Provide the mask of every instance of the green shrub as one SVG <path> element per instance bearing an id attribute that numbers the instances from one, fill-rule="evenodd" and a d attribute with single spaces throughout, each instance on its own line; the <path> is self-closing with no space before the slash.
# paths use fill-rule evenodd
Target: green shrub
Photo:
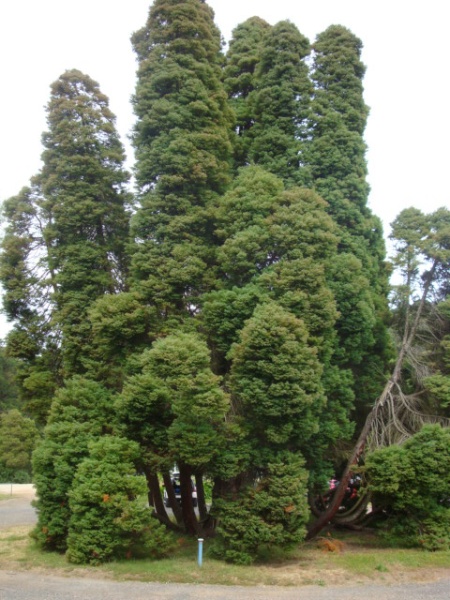
<path id="1" fill-rule="evenodd" d="M 99 383 L 80 377 L 74 377 L 66 382 L 66 387 L 58 390 L 53 401 L 48 422 L 44 434 L 44 438 L 33 453 L 33 478 L 37 492 L 36 506 L 38 515 L 37 524 L 31 535 L 43 549 L 64 552 L 67 547 L 67 536 L 70 514 L 68 495 L 78 466 L 84 458 L 88 456 L 88 443 L 101 436 L 104 431 L 112 429 L 113 417 L 113 400 L 110 392 Z"/>
<path id="2" fill-rule="evenodd" d="M 370 488 L 374 494 L 374 504 L 384 511 L 387 526 L 385 535 L 390 541 L 403 546 L 420 546 L 428 550 L 450 549 L 450 478 L 448 472 L 450 461 L 450 429 L 444 429 L 437 425 L 428 425 L 401 446 L 394 446 L 378 450 L 367 457 L 366 465 Z"/>
<path id="3" fill-rule="evenodd" d="M 212 552 L 214 556 L 239 564 L 250 564 L 269 547 L 274 551 L 278 548 L 285 550 L 297 544 L 304 539 L 309 513 L 307 498 L 307 473 L 303 467 L 303 460 L 297 456 L 285 453 L 276 461 L 268 465 L 267 473 L 256 481 L 255 485 L 245 491 L 235 500 L 229 498 L 216 501 L 214 505 L 214 512 L 219 518 L 219 524 Z"/>
<path id="4" fill-rule="evenodd" d="M 165 556 L 173 549 L 173 541 L 163 526 L 152 517 L 150 509 L 142 502 L 141 497 L 146 495 L 146 482 L 144 477 L 135 475 L 136 470 L 133 462 L 139 454 L 139 448 L 137 444 L 122 438 L 107 436 L 89 444 L 90 454 L 79 466 L 69 495 L 71 513 L 67 543 L 67 558 L 74 563 L 98 564 L 115 559 L 145 556 L 157 558 Z"/>

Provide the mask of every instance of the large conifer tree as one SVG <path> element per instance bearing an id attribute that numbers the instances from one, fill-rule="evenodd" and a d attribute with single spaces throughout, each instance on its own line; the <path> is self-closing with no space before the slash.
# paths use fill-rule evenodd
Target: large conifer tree
<path id="1" fill-rule="evenodd" d="M 128 217 L 126 206 L 130 198 L 124 187 L 128 177 L 123 168 L 124 152 L 115 129 L 115 119 L 108 107 L 108 99 L 101 92 L 97 83 L 78 70 L 65 72 L 51 87 L 51 97 L 47 108 L 48 130 L 43 136 L 43 169 L 32 180 L 32 186 L 6 202 L 4 211 L 7 221 L 0 266 L 1 279 L 5 290 L 4 303 L 8 318 L 16 324 L 8 338 L 8 353 L 21 359 L 19 373 L 22 395 L 30 411 L 44 422 L 54 390 L 62 384 L 63 378 L 84 371 L 84 355 L 91 335 L 86 312 L 97 297 L 123 289 L 126 272 L 125 246 L 127 241 Z"/>
<path id="2" fill-rule="evenodd" d="M 39 207 L 47 216 L 47 224 L 44 234 L 48 244 L 47 262 L 55 274 L 56 290 L 56 312 L 54 317 L 61 327 L 63 338 L 63 351 L 65 376 L 84 371 L 82 355 L 89 341 L 89 326 L 87 320 L 87 310 L 94 300 L 106 293 L 114 293 L 125 286 L 126 267 L 125 248 L 128 235 L 128 216 L 126 208 L 130 198 L 124 187 L 129 177 L 123 168 L 124 151 L 115 129 L 115 118 L 109 109 L 107 97 L 101 92 L 97 83 L 79 71 L 73 70 L 65 73 L 51 86 L 52 93 L 48 108 L 49 131 L 43 135 L 44 150 L 43 157 L 44 167 L 36 179 L 42 194 Z"/>
<path id="3" fill-rule="evenodd" d="M 133 103 L 138 118 L 133 137 L 136 154 L 136 178 L 141 206 L 134 220 L 134 234 L 138 242 L 133 261 L 133 274 L 138 289 L 159 306 L 161 313 L 182 315 L 195 309 L 198 293 L 212 285 L 213 235 L 212 207 L 217 195 L 223 191 L 229 180 L 232 117 L 220 79 L 221 47 L 220 34 L 214 24 L 212 10 L 202 0 L 156 0 L 151 8 L 146 26 L 131 36 L 138 61 L 138 81 Z"/>
<path id="4" fill-rule="evenodd" d="M 9 351 L 26 365 L 21 384 L 38 403 L 42 421 L 55 388 L 59 386 L 43 445 L 35 455 L 40 513 L 36 536 L 44 547 L 65 549 L 70 509 L 64 501 L 73 484 L 74 471 L 93 439 L 120 429 L 140 444 L 139 467 L 147 475 L 149 498 L 160 518 L 173 528 L 162 503 L 159 474 L 170 491 L 169 469 L 177 462 L 182 480 L 182 510 L 173 505 L 177 523 L 191 533 L 202 533 L 215 524 L 199 491 L 200 523 L 192 507 L 191 477 L 196 477 L 200 491 L 204 474 L 214 479 L 212 516 L 221 516 L 223 541 L 233 556 L 242 541 L 239 533 L 249 520 L 244 561 L 264 542 L 281 545 L 296 542 L 305 534 L 307 470 L 310 484 L 326 480 L 337 439 L 351 437 L 350 414 L 355 397 L 361 403 L 372 398 L 383 370 L 384 332 L 381 318 L 385 305 L 384 251 L 380 225 L 368 209 L 364 133 L 367 111 L 362 96 L 361 42 L 346 29 L 334 25 L 317 38 L 311 79 L 306 63 L 310 42 L 287 20 L 272 27 L 255 17 L 236 28 L 225 66 L 212 12 L 204 0 L 154 0 L 146 25 L 131 37 L 138 62 L 138 80 L 133 102 L 137 120 L 133 133 L 138 208 L 132 222 L 133 243 L 127 247 L 128 221 L 123 155 L 107 100 L 93 80 L 76 70 L 66 72 L 52 86 L 42 170 L 31 185 L 5 204 L 9 223 L 0 268 L 8 315 L 18 323 L 9 340 Z M 112 389 L 123 394 L 117 405 L 121 425 L 112 423 Z M 242 168 L 231 186 L 232 162 Z M 89 404 L 92 393 L 98 400 L 98 414 Z M 126 284 L 128 261 L 131 265 L 130 290 Z"/>
<path id="5" fill-rule="evenodd" d="M 361 60 L 362 42 L 349 30 L 339 25 L 333 25 L 317 36 L 314 46 L 312 77 L 315 89 L 311 107 L 310 138 L 304 150 L 304 159 L 312 178 L 312 183 L 317 191 L 329 204 L 329 213 L 339 226 L 341 258 L 330 270 L 330 283 L 335 294 L 341 316 L 338 326 L 339 344 L 338 363 L 351 369 L 355 378 L 355 393 L 358 401 L 370 403 L 382 385 L 387 340 L 384 321 L 387 310 L 387 271 L 384 263 L 385 253 L 381 223 L 372 213 L 367 204 L 369 191 L 367 180 L 366 146 L 363 137 L 369 110 L 363 99 L 363 77 L 366 69 Z"/>
<path id="6" fill-rule="evenodd" d="M 300 169 L 302 141 L 307 136 L 307 119 L 312 87 L 305 58 L 309 54 L 310 46 L 308 39 L 300 33 L 295 25 L 287 20 L 270 27 L 259 19 L 253 18 L 236 28 L 227 57 L 225 72 L 225 84 L 233 105 L 237 108 L 240 141 L 237 146 L 237 160 L 239 165 L 255 163 L 282 178 L 288 186 L 303 183 L 307 173 Z"/>

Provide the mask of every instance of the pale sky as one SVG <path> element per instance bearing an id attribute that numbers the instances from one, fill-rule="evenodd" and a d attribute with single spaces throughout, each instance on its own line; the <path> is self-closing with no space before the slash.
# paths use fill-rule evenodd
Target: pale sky
<path id="1" fill-rule="evenodd" d="M 255 14 L 272 24 L 289 18 L 311 41 L 331 24 L 342 24 L 363 40 L 364 48 L 362 57 L 367 69 L 365 80 L 365 100 L 371 109 L 366 134 L 369 180 L 372 190 L 369 201 L 372 211 L 381 218 L 387 235 L 390 223 L 403 208 L 414 206 L 428 212 L 442 206 L 450 207 L 450 194 L 447 181 L 450 135 L 448 23 L 447 3 L 442 0 L 258 0 L 208 0 L 225 41 L 230 40 L 232 28 Z M 129 39 L 131 34 L 145 24 L 151 0 L 4 0 L 0 4 L 0 74 L 2 85 L 0 97 L 0 201 L 16 194 L 40 168 L 41 134 L 46 128 L 44 108 L 49 98 L 49 87 L 66 69 L 77 68 L 99 82 L 101 90 L 110 98 L 110 107 L 117 117 L 117 127 L 125 145 L 134 120 L 129 100 L 134 89 L 136 64 Z M 0 317 L 0 338 L 4 331 Z"/>

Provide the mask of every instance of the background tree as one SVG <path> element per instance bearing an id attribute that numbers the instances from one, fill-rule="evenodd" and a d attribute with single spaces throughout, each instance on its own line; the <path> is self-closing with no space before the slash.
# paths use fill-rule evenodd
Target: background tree
<path id="1" fill-rule="evenodd" d="M 84 372 L 82 356 L 90 337 L 87 310 L 95 299 L 107 293 L 114 293 L 124 288 L 126 273 L 125 246 L 127 242 L 129 216 L 126 210 L 131 198 L 124 188 L 129 176 L 123 169 L 124 151 L 115 129 L 115 118 L 109 109 L 107 97 L 102 94 L 97 83 L 79 71 L 73 70 L 65 72 L 51 87 L 51 98 L 47 109 L 49 131 L 43 135 L 44 152 L 42 156 L 44 165 L 36 180 L 42 194 L 40 208 L 47 216 L 47 224 L 44 233 L 48 246 L 48 264 L 55 276 L 56 287 L 54 320 L 60 324 L 63 340 L 63 361 L 65 375 Z"/>
<path id="2" fill-rule="evenodd" d="M 437 304 L 436 309 L 428 316 L 427 321 L 430 325 L 431 333 L 431 339 L 427 336 L 428 344 L 426 349 L 425 358 L 426 366 L 425 377 L 423 377 L 424 370 L 414 379 L 418 388 L 422 382 L 423 390 L 427 397 L 430 413 L 434 412 L 450 418 L 450 301 L 445 291 L 446 298 Z"/>
<path id="3" fill-rule="evenodd" d="M 57 386 L 62 383 L 60 375 L 60 331 L 51 320 L 53 306 L 52 295 L 56 290 L 53 273 L 49 267 L 47 259 L 47 245 L 44 233 L 46 221 L 38 206 L 40 195 L 38 187 L 34 184 L 32 188 L 24 188 L 19 195 L 8 200 L 3 204 L 2 211 L 7 224 L 2 242 L 2 252 L 0 256 L 0 275 L 4 291 L 3 296 L 3 306 L 8 320 L 15 324 L 6 339 L 5 354 L 15 360 L 18 389 L 19 404 L 41 424 L 45 423 L 52 397 Z"/>
<path id="4" fill-rule="evenodd" d="M 15 378 L 16 376 L 16 362 L 12 359 L 6 356 L 5 348 L 0 343 L 0 413 L 5 412 L 10 409 L 19 407 L 17 386 Z"/>
<path id="5" fill-rule="evenodd" d="M 33 420 L 25 417 L 16 409 L 12 409 L 0 415 L 0 475 L 3 481 L 16 481 L 20 483 L 25 483 L 31 481 L 31 454 L 39 438 L 39 432 Z"/>
<path id="6" fill-rule="evenodd" d="M 123 289 L 126 270 L 125 246 L 127 242 L 128 220 L 127 207 L 130 197 L 123 187 L 129 177 L 123 169 L 124 152 L 114 127 L 114 117 L 108 107 L 108 100 L 100 91 L 97 83 L 77 70 L 65 72 L 52 86 L 51 98 L 47 110 L 49 131 L 43 135 L 44 151 L 42 157 L 44 165 L 40 173 L 32 179 L 32 186 L 5 203 L 4 214 L 8 224 L 2 246 L 0 274 L 5 291 L 4 304 L 7 316 L 15 325 L 7 340 L 7 352 L 19 360 L 18 375 L 21 396 L 26 403 L 27 410 L 36 415 L 40 422 L 45 422 L 51 399 L 57 387 L 63 385 L 64 376 L 85 371 L 83 360 L 91 336 L 87 312 L 91 303 L 100 296 Z"/>

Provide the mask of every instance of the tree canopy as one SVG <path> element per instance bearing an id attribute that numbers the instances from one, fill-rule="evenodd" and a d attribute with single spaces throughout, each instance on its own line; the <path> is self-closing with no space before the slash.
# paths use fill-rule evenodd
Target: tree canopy
<path id="1" fill-rule="evenodd" d="M 51 85 L 41 169 L 17 195 L 4 203 L 5 231 L 0 262 L 5 312 L 14 325 L 1 352 L 4 387 L 0 411 L 18 408 L 0 416 L 34 439 L 32 416 L 44 434 L 32 456 L 39 522 L 32 535 L 43 549 L 67 552 L 70 561 L 99 563 L 124 556 L 165 555 L 174 546 L 169 531 L 213 537 L 216 557 L 249 564 L 266 545 L 286 547 L 304 540 L 311 518 L 307 501 L 339 471 L 350 453 L 357 462 L 367 441 L 376 439 L 374 423 L 382 423 L 381 445 L 396 438 L 383 410 L 396 405 L 393 390 L 403 376 L 410 397 L 420 397 L 422 414 L 448 418 L 450 402 L 450 312 L 448 303 L 449 217 L 445 208 L 427 216 L 413 208 L 403 212 L 394 223 L 395 265 L 406 279 L 394 292 L 391 315 L 388 310 L 388 270 L 380 221 L 369 208 L 364 133 L 368 112 L 363 96 L 362 42 L 344 26 L 332 25 L 311 43 L 288 19 L 272 25 L 255 16 L 236 27 L 225 55 L 213 12 L 204 0 L 154 0 L 145 23 L 131 38 L 137 61 L 136 89 L 132 99 L 136 119 L 131 136 L 134 152 L 134 193 L 130 192 L 124 152 L 107 99 L 96 82 L 76 69 L 65 72 Z M 389 375 L 397 337 L 387 335 L 389 319 L 401 341 L 393 374 Z M 19 468 L 2 446 L 0 461 Z M 171 475 L 176 470 L 181 492 L 176 494 Z M 25 441 L 16 460 L 30 454 Z M 141 496 L 145 495 L 152 510 L 143 507 Z M 14 371 L 17 393 L 9 381 Z M 422 344 L 412 342 L 420 330 Z M 357 440 L 353 455 L 347 450 Z"/>

